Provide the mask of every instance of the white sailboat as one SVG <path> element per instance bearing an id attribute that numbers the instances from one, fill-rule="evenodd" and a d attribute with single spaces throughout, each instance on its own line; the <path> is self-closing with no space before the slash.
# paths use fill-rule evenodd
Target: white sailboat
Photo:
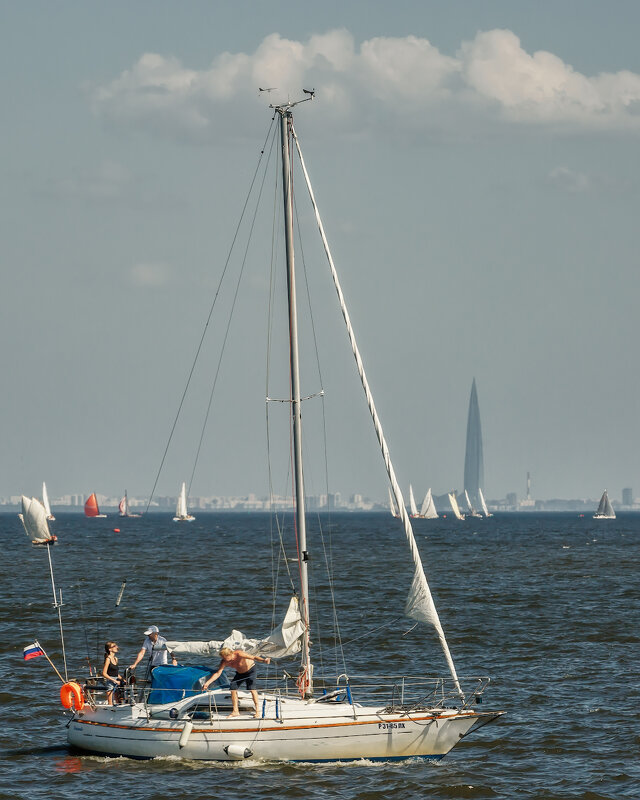
<path id="1" fill-rule="evenodd" d="M 46 515 L 47 520 L 51 521 L 55 521 L 55 517 L 52 513 L 50 506 L 48 495 L 45 482 L 43 482 L 42 489 L 42 500 Z"/>
<path id="2" fill-rule="evenodd" d="M 420 516 L 427 519 L 437 519 L 438 515 L 433 498 L 431 488 L 429 488 L 426 494 L 420 510 Z"/>
<path id="3" fill-rule="evenodd" d="M 48 524 L 46 510 L 43 504 L 35 497 L 29 498 L 23 495 L 21 499 L 22 513 L 17 514 L 27 535 L 31 540 L 34 545 L 49 545 L 55 543 L 57 537 L 51 533 Z"/>
<path id="4" fill-rule="evenodd" d="M 396 503 L 394 498 L 390 487 L 388 488 L 389 496 L 389 507 L 391 515 L 395 518 L 399 518 L 399 515 Z"/>
<path id="5" fill-rule="evenodd" d="M 485 517 L 488 518 L 494 516 L 488 510 L 484 496 L 481 488 L 479 488 L 478 492 L 481 505 L 482 511 Z"/>
<path id="6" fill-rule="evenodd" d="M 481 518 L 482 514 L 477 511 L 472 504 L 468 494 L 468 491 L 465 489 L 464 493 L 467 506 L 468 514 L 472 517 L 477 518 Z"/>
<path id="7" fill-rule="evenodd" d="M 598 508 L 593 516 L 594 519 L 615 519 L 616 515 L 609 499 L 607 490 L 605 489 L 601 498 Z"/>
<path id="8" fill-rule="evenodd" d="M 459 520 L 464 520 L 465 516 L 460 510 L 457 500 L 456 496 L 455 491 L 447 494 L 448 496 L 452 510 L 455 516 Z"/>
<path id="9" fill-rule="evenodd" d="M 176 513 L 173 519 L 174 522 L 183 521 L 192 521 L 196 518 L 188 513 L 187 505 L 186 484 L 184 481 L 182 484 L 181 491 L 178 497 L 176 509 Z"/>
<path id="10" fill-rule="evenodd" d="M 418 511 L 413 492 L 412 486 L 410 483 L 409 490 L 409 498 L 410 516 L 414 518 L 418 518 L 420 516 Z"/>
<path id="11" fill-rule="evenodd" d="M 140 514 L 135 514 L 130 512 L 130 507 L 127 493 L 126 489 L 124 495 L 119 504 L 119 516 L 131 518 L 140 517 Z"/>
<path id="12" fill-rule="evenodd" d="M 69 744 L 84 750 L 106 754 L 146 757 L 169 756 L 224 761 L 252 758 L 259 760 L 329 761 L 363 759 L 441 758 L 465 736 L 497 718 L 501 712 L 479 711 L 474 704 L 489 679 L 474 679 L 474 690 L 465 692 L 457 674 L 422 565 L 421 559 L 373 400 L 293 124 L 292 109 L 297 102 L 274 107 L 280 131 L 287 268 L 291 414 L 295 509 L 300 581 L 300 601 L 293 597 L 282 625 L 266 638 L 246 640 L 240 632 L 233 631 L 226 644 L 279 660 L 300 652 L 301 662 L 298 675 L 290 680 L 286 673 L 273 684 L 262 685 L 258 718 L 254 718 L 249 692 L 239 691 L 240 717 L 229 717 L 229 689 L 219 686 L 203 693 L 191 683 L 166 702 L 154 701 L 154 694 L 129 687 L 126 704 L 107 707 L 90 687 L 68 687 L 65 696 L 75 697 L 73 715 L 67 726 Z M 404 613 L 435 628 L 451 675 L 450 679 L 401 676 L 378 678 L 342 674 L 331 678 L 314 675 L 309 636 L 310 620 L 304 479 L 302 460 L 302 429 L 293 238 L 293 210 L 290 157 L 294 144 L 316 217 L 356 363 L 387 470 L 393 496 L 414 565 L 414 575 Z M 217 656 L 220 641 L 166 643 L 171 652 Z M 317 693 L 322 685 L 328 693 Z"/>

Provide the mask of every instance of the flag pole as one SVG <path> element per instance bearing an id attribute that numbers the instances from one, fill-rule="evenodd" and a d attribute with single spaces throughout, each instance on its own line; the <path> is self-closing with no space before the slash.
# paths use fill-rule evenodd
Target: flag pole
<path id="1" fill-rule="evenodd" d="M 64 685 L 65 680 L 60 673 L 53 663 L 44 649 L 40 643 L 36 639 L 36 644 L 41 648 L 43 653 L 50 664 Z"/>

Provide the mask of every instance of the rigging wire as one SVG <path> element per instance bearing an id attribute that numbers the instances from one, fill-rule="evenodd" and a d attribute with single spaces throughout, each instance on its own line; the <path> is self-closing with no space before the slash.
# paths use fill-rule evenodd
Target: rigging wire
<path id="1" fill-rule="evenodd" d="M 243 275 L 246 263 L 262 195 L 275 140 L 275 135 L 273 135 L 261 183 L 256 202 L 241 266 L 230 311 L 217 365 L 211 389 L 207 408 L 201 432 L 193 467 L 189 483 L 189 491 L 190 491 L 195 474 L 212 405 L 215 390 L 224 355 Z"/>
<path id="2" fill-rule="evenodd" d="M 168 452 L 185 400 L 206 335 L 230 261 L 235 245 L 255 183 L 271 131 L 274 126 L 275 115 L 271 121 L 250 185 L 225 263 L 206 321 L 188 376 L 170 432 L 168 439 L 144 513 L 148 513 Z"/>

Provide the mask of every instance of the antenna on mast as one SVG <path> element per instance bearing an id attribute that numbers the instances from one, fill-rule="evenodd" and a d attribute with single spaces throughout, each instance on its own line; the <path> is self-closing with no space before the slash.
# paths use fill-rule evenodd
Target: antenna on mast
<path id="1" fill-rule="evenodd" d="M 301 99 L 294 101 L 287 101 L 286 103 L 272 104 L 271 103 L 269 107 L 277 111 L 282 112 L 291 109 L 296 106 L 304 102 L 314 99 L 315 95 L 315 89 L 310 90 L 308 89 L 303 89 L 303 91 L 307 96 Z"/>

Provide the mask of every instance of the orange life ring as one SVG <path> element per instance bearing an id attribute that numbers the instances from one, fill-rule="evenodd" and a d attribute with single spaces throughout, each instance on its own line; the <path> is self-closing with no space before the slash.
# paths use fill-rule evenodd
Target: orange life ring
<path id="1" fill-rule="evenodd" d="M 82 688 L 77 682 L 67 682 L 61 687 L 60 694 L 61 705 L 65 708 L 80 711 L 84 706 L 84 697 Z"/>

